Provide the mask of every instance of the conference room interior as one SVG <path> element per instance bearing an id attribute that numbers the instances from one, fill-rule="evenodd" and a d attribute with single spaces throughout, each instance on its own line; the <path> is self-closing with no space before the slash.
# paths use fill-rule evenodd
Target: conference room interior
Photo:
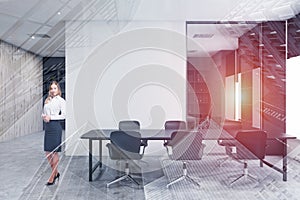
<path id="1" fill-rule="evenodd" d="M 205 3 L 194 0 L 174 2 L 170 0 L 158 1 L 63 0 L 45 1 L 27 0 L 26 4 L 16 1 L 0 1 L 0 108 L 1 112 L 0 145 L 1 158 L 0 165 L 0 199 L 207 199 L 299 199 L 300 178 L 300 132 L 297 117 L 300 110 L 297 92 L 300 57 L 300 0 L 277 1 L 269 0 L 259 2 L 226 0 L 221 3 L 216 1 Z M 61 177 L 54 185 L 45 186 L 51 171 L 43 150 L 45 126 L 41 117 L 44 102 L 48 94 L 49 84 L 54 80 L 59 82 L 67 109 L 66 119 L 61 122 L 63 129 L 62 150 L 58 167 Z M 135 156 L 117 146 L 123 145 L 136 151 Z"/>

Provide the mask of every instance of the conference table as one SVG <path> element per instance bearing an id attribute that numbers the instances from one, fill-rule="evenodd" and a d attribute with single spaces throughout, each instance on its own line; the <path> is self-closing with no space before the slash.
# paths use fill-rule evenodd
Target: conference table
<path id="1" fill-rule="evenodd" d="M 110 133 L 114 131 L 118 131 L 120 129 L 94 129 L 96 130 L 91 130 L 81 136 L 81 139 L 88 139 L 89 141 L 89 181 L 92 181 L 92 175 L 99 166 L 100 170 L 100 174 L 101 173 L 103 169 L 102 162 L 102 141 L 105 140 L 110 140 Z M 141 135 L 141 140 L 167 140 L 171 138 L 171 135 L 174 130 L 151 129 L 150 129 L 141 129 L 139 131 Z M 92 161 L 93 153 L 93 140 L 98 140 L 99 142 L 99 160 L 93 167 L 93 159 Z"/>
<path id="2" fill-rule="evenodd" d="M 103 171 L 102 160 L 102 140 L 110 140 L 110 136 L 111 132 L 120 130 L 118 129 L 95 129 L 89 131 L 81 136 L 81 139 L 85 139 L 89 140 L 89 181 L 93 181 L 93 174 L 98 167 L 100 168 L 100 175 Z M 288 135 L 283 133 L 279 135 L 274 135 L 268 134 L 267 140 L 276 140 L 283 144 L 282 161 L 282 169 L 269 162 L 265 160 L 260 161 L 275 170 L 283 174 L 283 181 L 287 181 L 287 140 L 292 139 L 296 139 L 295 136 Z M 175 130 L 153 129 L 141 129 L 139 131 L 141 135 L 141 140 L 170 140 L 172 134 Z M 203 140 L 234 140 L 235 135 L 229 134 L 225 131 L 222 131 L 221 134 L 203 134 Z M 93 140 L 99 141 L 99 161 L 93 166 Z"/>

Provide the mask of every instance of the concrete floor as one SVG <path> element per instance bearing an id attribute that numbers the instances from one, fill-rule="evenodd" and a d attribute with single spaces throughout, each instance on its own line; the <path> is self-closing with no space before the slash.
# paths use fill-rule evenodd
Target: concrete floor
<path id="1" fill-rule="evenodd" d="M 85 156 L 64 156 L 62 152 L 60 155 L 61 159 L 59 169 L 61 176 L 59 182 L 52 186 L 44 186 L 50 174 L 50 168 L 45 158 L 43 150 L 43 132 L 35 133 L 12 140 L 0 143 L 0 199 L 7 199 L 11 200 L 18 199 L 106 199 L 151 199 L 155 200 L 160 199 L 262 199 L 300 199 L 300 149 L 298 143 L 293 145 L 293 150 L 289 156 L 289 170 L 287 183 L 282 181 L 282 175 L 274 170 L 266 166 L 260 168 L 257 161 L 249 162 L 249 173 L 256 175 L 259 179 L 258 183 L 244 180 L 230 188 L 229 183 L 230 181 L 229 176 L 240 174 L 243 168 L 241 164 L 234 161 L 226 163 L 221 167 L 218 166 L 217 160 L 226 155 L 204 155 L 202 160 L 198 161 L 193 161 L 188 163 L 188 174 L 196 180 L 201 186 L 200 188 L 187 181 L 183 181 L 175 185 L 169 189 L 165 188 L 167 184 L 182 174 L 182 163 L 172 161 L 162 157 L 159 158 L 146 156 L 142 159 L 145 161 L 140 164 L 143 172 L 140 180 L 143 184 L 145 188 L 140 189 L 129 181 L 124 181 L 107 189 L 104 185 L 113 180 L 118 174 L 115 169 L 107 166 L 101 177 L 96 170 L 93 183 L 88 181 L 88 158 Z M 281 162 L 280 158 L 272 156 L 266 159 L 276 163 L 280 166 Z M 104 158 L 109 165 L 112 166 L 116 163 L 108 158 Z M 217 151 L 225 151 L 221 147 Z"/>

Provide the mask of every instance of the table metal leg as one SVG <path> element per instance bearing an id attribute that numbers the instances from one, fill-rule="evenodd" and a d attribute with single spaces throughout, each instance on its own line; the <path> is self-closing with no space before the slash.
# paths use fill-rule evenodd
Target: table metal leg
<path id="1" fill-rule="evenodd" d="M 99 140 L 99 160 L 93 167 L 93 140 L 91 139 L 89 139 L 89 181 L 92 181 L 93 177 L 94 176 L 92 176 L 94 172 L 97 168 L 98 166 L 101 174 L 102 171 L 102 140 Z"/>
<path id="2" fill-rule="evenodd" d="M 99 167 L 101 173 L 102 167 L 102 140 L 99 140 Z"/>
<path id="3" fill-rule="evenodd" d="M 263 167 L 263 163 L 260 159 L 260 167 Z"/>
<path id="4" fill-rule="evenodd" d="M 92 145 L 92 141 L 93 140 L 89 139 L 89 181 L 92 181 L 92 174 L 93 172 L 92 167 L 93 169 L 92 162 L 92 149 L 93 149 Z"/>
<path id="5" fill-rule="evenodd" d="M 283 181 L 287 181 L 287 141 L 286 139 L 282 139 L 283 145 L 284 145 L 283 150 Z"/>

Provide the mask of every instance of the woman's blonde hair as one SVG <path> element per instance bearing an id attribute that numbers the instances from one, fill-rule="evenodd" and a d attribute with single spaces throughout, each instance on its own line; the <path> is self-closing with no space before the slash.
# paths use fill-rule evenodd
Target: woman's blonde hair
<path id="1" fill-rule="evenodd" d="M 59 83 L 56 81 L 52 81 L 49 86 L 48 96 L 45 101 L 45 104 L 47 104 L 52 97 L 51 97 L 50 93 L 51 87 L 53 84 L 57 86 L 58 90 L 58 94 L 60 97 L 62 93 L 61 90 Z"/>

